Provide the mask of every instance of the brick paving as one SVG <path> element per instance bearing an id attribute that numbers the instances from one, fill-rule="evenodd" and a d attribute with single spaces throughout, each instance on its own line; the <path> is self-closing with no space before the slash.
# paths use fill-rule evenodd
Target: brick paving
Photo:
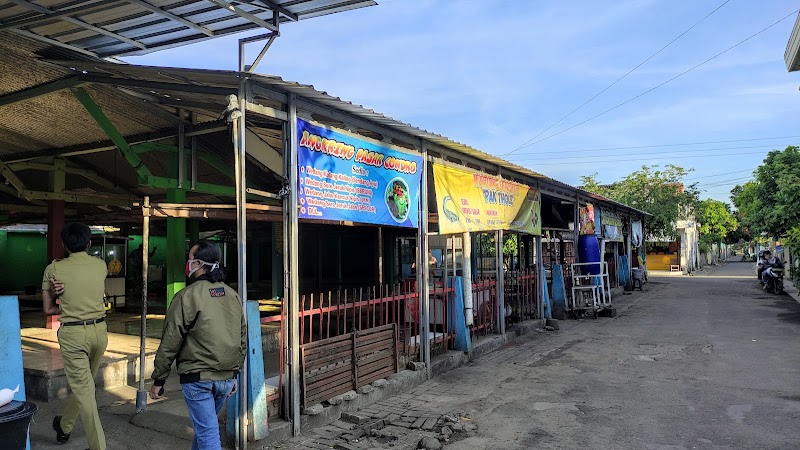
<path id="1" fill-rule="evenodd" d="M 468 434 L 477 428 L 464 411 L 458 410 L 457 404 L 463 396 L 462 388 L 433 379 L 426 382 L 404 393 L 377 403 L 353 413 L 344 413 L 342 418 L 328 425 L 311 430 L 291 440 L 263 448 L 266 449 L 324 449 L 357 450 L 391 448 L 415 448 L 420 439 L 427 436 L 437 437 L 445 443 L 457 439 L 454 433 Z"/>

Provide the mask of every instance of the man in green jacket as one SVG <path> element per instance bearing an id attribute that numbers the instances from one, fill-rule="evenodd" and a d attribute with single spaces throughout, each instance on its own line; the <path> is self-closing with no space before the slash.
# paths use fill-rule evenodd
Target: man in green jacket
<path id="1" fill-rule="evenodd" d="M 226 398 L 236 391 L 236 378 L 246 355 L 246 323 L 239 294 L 223 282 L 225 276 L 219 262 L 221 252 L 215 244 L 207 241 L 200 241 L 190 249 L 185 274 L 198 280 L 176 294 L 167 312 L 161 343 L 157 351 L 152 378 L 154 382 L 150 392 L 151 399 L 159 399 L 163 394 L 163 386 L 170 373 L 172 363 L 177 360 L 177 369 L 195 433 L 192 450 L 221 450 L 217 416 Z"/>

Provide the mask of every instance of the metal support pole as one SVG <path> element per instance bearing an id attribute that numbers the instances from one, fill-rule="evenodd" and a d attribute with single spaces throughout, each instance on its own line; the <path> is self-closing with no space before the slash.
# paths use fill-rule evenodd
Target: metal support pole
<path id="1" fill-rule="evenodd" d="M 289 336 L 290 348 L 288 362 L 290 366 L 290 375 L 289 379 L 290 387 L 290 412 L 289 416 L 292 422 L 293 435 L 297 436 L 300 432 L 300 360 L 299 351 L 300 344 L 299 325 L 299 304 L 300 300 L 299 287 L 298 200 L 298 147 L 296 94 L 290 93 L 288 97 L 289 139 L 289 198 L 288 202 L 289 218 L 289 226 L 287 232 L 289 236 L 289 246 L 288 250 L 289 258 L 289 284 Z"/>
<path id="2" fill-rule="evenodd" d="M 246 153 L 246 124 L 245 120 L 246 108 L 246 99 L 249 87 L 247 79 L 243 79 L 240 84 L 238 97 L 240 116 L 234 122 L 234 130 L 237 140 L 235 151 L 235 164 L 237 231 L 238 289 L 242 302 L 242 310 L 246 320 L 247 312 L 247 299 L 246 252 L 247 248 L 246 217 L 247 208 L 246 201 L 246 175 L 245 171 Z M 239 377 L 238 393 L 239 397 L 238 432 L 238 449 L 246 450 L 248 433 L 248 393 L 247 358 L 245 358 Z"/>
<path id="3" fill-rule="evenodd" d="M 505 337 L 505 309 L 504 286 L 503 250 L 503 231 L 499 229 L 496 233 L 496 285 L 497 293 L 498 325 L 498 332 L 501 336 Z"/>
<path id="4" fill-rule="evenodd" d="M 428 378 L 432 375 L 431 367 L 429 317 L 430 306 L 429 291 L 430 267 L 429 259 L 428 216 L 428 199 L 427 178 L 429 163 L 427 156 L 427 145 L 422 141 L 420 148 L 423 160 L 420 187 L 419 224 L 418 231 L 417 281 L 418 300 L 420 314 L 419 321 L 420 353 L 422 361 L 425 365 Z"/>
<path id="5" fill-rule="evenodd" d="M 472 286 L 472 249 L 471 234 L 465 231 L 462 235 L 462 249 L 463 255 L 462 259 L 463 271 L 463 289 L 464 305 L 466 325 L 471 327 L 473 324 L 473 309 Z"/>
<path id="6" fill-rule="evenodd" d="M 190 139 L 191 153 L 191 189 L 194 190 L 197 188 L 197 136 L 192 135 Z M 196 113 L 192 112 L 191 115 L 191 121 L 194 126 L 197 122 Z"/>
<path id="7" fill-rule="evenodd" d="M 537 283 L 540 287 L 537 291 L 537 317 L 540 319 L 544 319 L 544 289 L 547 289 L 545 270 L 543 262 L 543 253 L 542 236 L 535 236 L 535 260 L 537 275 Z"/>
<path id="8" fill-rule="evenodd" d="M 142 243 L 142 299 L 140 325 L 139 373 L 139 387 L 136 397 L 136 412 L 138 413 L 147 409 L 147 391 L 145 386 L 146 334 L 146 325 L 148 289 L 149 242 L 150 222 L 150 202 L 149 197 L 145 197 L 143 204 L 143 220 Z"/>
<path id="9" fill-rule="evenodd" d="M 630 269 L 632 266 L 632 221 L 629 217 L 628 224 L 628 236 L 627 240 L 623 239 L 624 242 L 626 242 L 626 252 L 628 263 L 628 279 L 626 279 L 625 284 L 629 284 L 631 280 L 631 275 L 632 273 Z"/>
<path id="10" fill-rule="evenodd" d="M 181 121 L 178 126 L 178 155 L 177 153 L 178 163 L 177 188 L 182 189 L 184 184 L 185 176 L 185 127 L 183 121 L 184 114 L 183 109 L 178 109 L 179 120 Z"/>
<path id="11" fill-rule="evenodd" d="M 283 188 L 283 205 L 282 239 L 280 244 L 283 248 L 281 271 L 282 301 L 281 309 L 282 319 L 280 332 L 282 336 L 281 360 L 282 364 L 281 388 L 282 411 L 284 416 L 289 414 L 292 383 L 290 382 L 291 368 L 288 362 L 291 336 L 287 325 L 290 321 L 288 304 L 290 297 L 289 272 L 289 255 L 290 241 L 289 237 L 290 219 L 289 209 L 291 204 L 288 192 L 290 185 Z M 282 129 L 283 145 L 283 172 L 284 184 L 289 182 L 291 159 L 289 155 L 291 151 L 291 145 L 289 137 L 291 125 L 288 121 L 283 123 Z"/>
<path id="12" fill-rule="evenodd" d="M 379 287 L 382 287 L 384 283 L 384 253 L 383 236 L 383 232 L 382 227 L 379 226 L 377 232 L 378 263 L 378 271 L 377 278 Z M 341 267 L 341 260 L 339 265 Z"/>

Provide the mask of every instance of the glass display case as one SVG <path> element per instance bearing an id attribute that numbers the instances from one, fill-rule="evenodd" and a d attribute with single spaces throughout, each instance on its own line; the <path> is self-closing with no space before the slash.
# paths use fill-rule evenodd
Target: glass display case
<path id="1" fill-rule="evenodd" d="M 124 305 L 125 301 L 125 278 L 127 273 L 128 239 L 127 237 L 109 235 L 104 234 L 102 235 L 93 235 L 89 249 L 88 254 L 100 258 L 105 262 L 107 271 L 106 286 L 106 293 L 110 301 L 116 306 Z"/>

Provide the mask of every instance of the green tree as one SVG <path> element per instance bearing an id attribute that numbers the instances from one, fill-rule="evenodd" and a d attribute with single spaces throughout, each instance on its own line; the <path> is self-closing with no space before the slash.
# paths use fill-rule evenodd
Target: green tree
<path id="1" fill-rule="evenodd" d="M 800 147 L 790 146 L 783 151 L 773 151 L 768 154 L 763 164 L 756 169 L 758 207 L 756 211 L 757 217 L 764 222 L 762 230 L 772 235 L 783 235 L 794 227 L 800 226 Z"/>
<path id="2" fill-rule="evenodd" d="M 705 248 L 710 248 L 711 244 L 724 242 L 728 242 L 728 236 L 735 232 L 739 227 L 738 221 L 732 211 L 730 205 L 720 201 L 711 199 L 707 199 L 698 202 L 696 208 L 696 218 L 700 224 L 701 245 Z"/>
<path id="3" fill-rule="evenodd" d="M 765 232 L 771 236 L 781 236 L 800 226 L 800 147 L 790 146 L 782 151 L 774 150 L 767 155 L 762 164 L 755 170 L 755 180 L 736 187 L 731 191 L 731 198 L 738 211 L 740 221 L 754 233 Z"/>
<path id="4" fill-rule="evenodd" d="M 749 181 L 741 185 L 736 185 L 731 191 L 731 199 L 737 210 L 737 217 L 741 225 L 748 230 L 751 230 L 755 232 L 760 231 L 758 227 L 760 222 L 756 217 L 756 210 L 758 209 L 757 188 L 757 183 L 754 181 Z"/>
<path id="5" fill-rule="evenodd" d="M 684 179 L 691 171 L 675 165 L 667 165 L 662 169 L 657 166 L 644 166 L 640 169 L 611 184 L 603 184 L 598 182 L 596 174 L 581 177 L 583 189 L 611 199 L 651 214 L 652 216 L 646 220 L 648 233 L 657 236 L 676 236 L 676 221 L 691 218 L 698 200 L 698 192 L 696 184 L 685 185 Z"/>

